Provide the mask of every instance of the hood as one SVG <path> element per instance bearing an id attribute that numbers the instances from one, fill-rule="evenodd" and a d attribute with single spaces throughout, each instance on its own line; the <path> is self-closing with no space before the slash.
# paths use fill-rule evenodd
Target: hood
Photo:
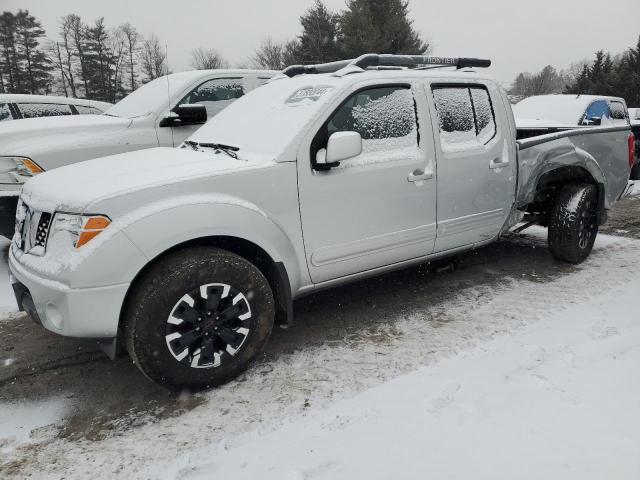
<path id="1" fill-rule="evenodd" d="M 222 175 L 238 171 L 266 167 L 269 163 L 247 160 L 236 160 L 222 153 L 216 154 L 212 151 L 198 151 L 160 147 L 104 157 L 59 168 L 39 175 L 29 180 L 23 188 L 22 198 L 30 207 L 44 211 L 66 211 L 74 213 L 82 213 L 88 206 L 101 200 L 149 188 L 212 176 Z"/>
<path id="2" fill-rule="evenodd" d="M 77 143 L 82 141 L 83 136 L 92 136 L 116 130 L 125 129 L 131 124 L 131 120 L 126 118 L 113 117 L 105 115 L 68 115 L 70 116 L 45 117 L 0 123 L 0 154 L 11 155 L 23 155 L 28 156 L 43 149 L 50 149 L 52 145 Z"/>

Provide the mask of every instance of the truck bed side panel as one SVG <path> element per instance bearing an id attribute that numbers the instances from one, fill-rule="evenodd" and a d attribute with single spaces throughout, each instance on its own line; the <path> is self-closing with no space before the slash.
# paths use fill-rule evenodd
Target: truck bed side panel
<path id="1" fill-rule="evenodd" d="M 567 131 L 518 141 L 519 150 L 518 155 L 519 168 L 516 206 L 520 209 L 533 201 L 540 178 L 546 173 L 561 167 L 570 166 L 583 168 L 599 183 L 603 184 L 605 193 L 604 206 L 608 209 L 617 199 L 627 186 L 630 170 L 628 159 L 628 143 L 629 127 L 601 127 Z"/>

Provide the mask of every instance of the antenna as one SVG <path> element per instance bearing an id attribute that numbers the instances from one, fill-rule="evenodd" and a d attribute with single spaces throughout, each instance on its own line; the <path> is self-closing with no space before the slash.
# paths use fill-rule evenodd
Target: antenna
<path id="1" fill-rule="evenodd" d="M 171 113 L 171 103 L 170 86 L 170 82 L 168 68 L 168 48 L 166 43 L 165 46 L 165 59 L 167 67 L 166 72 L 167 92 L 169 113 Z M 175 148 L 174 134 L 173 129 L 173 122 L 170 125 L 172 144 Z"/>

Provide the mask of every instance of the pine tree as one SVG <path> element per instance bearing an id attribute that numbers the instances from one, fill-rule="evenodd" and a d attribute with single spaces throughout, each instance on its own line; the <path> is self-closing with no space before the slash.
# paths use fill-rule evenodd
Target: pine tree
<path id="1" fill-rule="evenodd" d="M 24 84 L 23 88 L 31 94 L 42 93 L 46 93 L 50 92 L 51 76 L 50 72 L 53 68 L 47 56 L 40 48 L 40 39 L 45 36 L 45 32 L 42 28 L 40 22 L 36 18 L 29 14 L 28 10 L 19 10 L 15 17 L 16 21 L 16 48 L 19 62 L 22 63 L 24 71 Z"/>
<path id="2" fill-rule="evenodd" d="M 91 94 L 90 98 L 103 101 L 108 101 L 112 99 L 113 95 L 111 82 L 113 57 L 108 45 L 109 37 L 103 18 L 99 18 L 95 22 L 93 27 L 86 28 L 84 32 L 84 41 L 85 73 Z"/>
<path id="3" fill-rule="evenodd" d="M 19 66 L 16 42 L 16 31 L 17 27 L 15 15 L 13 13 L 5 11 L 0 16 L 0 44 L 2 60 L 1 69 L 4 77 L 5 87 L 6 91 L 10 93 L 22 92 L 22 77 Z"/>
<path id="4" fill-rule="evenodd" d="M 297 63 L 320 63 L 338 60 L 342 57 L 337 43 L 338 37 L 338 15 L 331 12 L 321 0 L 316 0 L 313 6 L 306 11 L 300 18 L 300 20 L 303 30 L 298 40 L 295 52 Z"/>
<path id="5" fill-rule="evenodd" d="M 401 0 L 348 0 L 346 9 L 342 14 L 340 20 L 341 29 L 339 41 L 340 48 L 346 57 L 355 57 L 367 53 L 408 54 L 425 54 L 429 49 L 429 45 L 421 39 L 420 35 L 413 27 L 413 22 L 409 17 L 408 6 L 410 2 Z"/>

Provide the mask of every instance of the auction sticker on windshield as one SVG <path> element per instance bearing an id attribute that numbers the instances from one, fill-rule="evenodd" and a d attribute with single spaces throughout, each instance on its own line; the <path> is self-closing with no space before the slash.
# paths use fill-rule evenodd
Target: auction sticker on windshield
<path id="1" fill-rule="evenodd" d="M 316 101 L 330 91 L 334 87 L 328 86 L 320 86 L 316 87 L 308 87 L 302 88 L 293 93 L 285 102 L 287 104 L 296 104 L 306 100 Z"/>

